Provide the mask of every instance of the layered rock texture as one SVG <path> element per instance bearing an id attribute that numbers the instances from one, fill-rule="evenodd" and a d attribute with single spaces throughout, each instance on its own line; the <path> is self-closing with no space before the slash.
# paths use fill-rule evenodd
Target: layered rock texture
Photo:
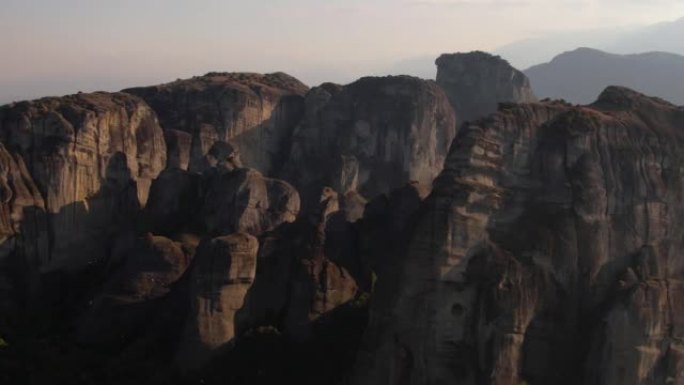
<path id="1" fill-rule="evenodd" d="M 323 84 L 311 90 L 286 74 L 212 74 L 124 93 L 79 94 L 0 107 L 0 382 L 15 384 L 274 384 L 656 385 L 684 383 L 684 260 L 679 256 L 684 246 L 684 109 L 624 88 L 608 87 L 594 104 L 581 107 L 558 101 L 534 102 L 526 79 L 500 59 L 481 53 L 441 56 L 439 83 L 404 76 L 362 79 L 348 85 Z"/>
<path id="2" fill-rule="evenodd" d="M 47 231 L 47 217 L 45 211 L 44 201 L 30 175 L 21 156 L 10 152 L 0 143 L 0 308 L 0 312 L 8 316 L 0 318 L 0 330 L 8 329 L 16 322 L 20 322 L 19 313 L 27 305 L 23 302 L 37 290 L 37 272 L 41 265 L 49 257 L 49 239 Z"/>
<path id="3" fill-rule="evenodd" d="M 312 89 L 306 96 L 306 115 L 294 131 L 289 159 L 282 177 L 291 182 L 306 197 L 305 202 L 313 201 L 322 187 L 329 186 L 343 194 L 353 190 L 368 198 L 373 198 L 379 194 L 386 193 L 411 181 L 417 181 L 429 185 L 441 169 L 450 143 L 455 134 L 455 117 L 444 92 L 433 82 L 410 77 L 365 78 L 344 87 L 328 84 Z"/>
<path id="4" fill-rule="evenodd" d="M 358 291 L 354 278 L 346 269 L 330 259 L 326 252 L 326 230 L 332 217 L 339 212 L 339 206 L 334 195 L 328 190 L 322 197 L 320 210 L 317 217 L 300 221 L 271 234 L 263 240 L 259 258 L 260 268 L 255 284 L 250 292 L 242 316 L 242 330 L 262 326 L 275 326 L 280 330 L 301 338 L 307 337 L 310 332 L 311 323 L 319 317 L 341 305 L 354 299 Z"/>
<path id="5" fill-rule="evenodd" d="M 51 247 L 43 263 L 54 267 L 84 266 L 94 254 L 102 253 L 101 247 L 119 226 L 130 226 L 130 218 L 146 203 L 151 182 L 166 167 L 166 149 L 163 133 L 152 110 L 139 98 L 121 93 L 96 93 L 74 95 L 61 98 L 48 98 L 30 102 L 22 102 L 0 108 L 0 141 L 22 157 L 44 201 L 44 207 L 50 215 L 48 229 L 40 230 L 49 233 Z"/>
<path id="6" fill-rule="evenodd" d="M 280 180 L 265 178 L 257 170 L 241 168 L 224 174 L 218 173 L 209 181 L 202 209 L 202 217 L 207 230 L 213 234 L 229 234 L 235 232 L 246 232 L 256 235 L 275 228 L 284 223 L 293 222 L 299 213 L 300 200 L 297 191 L 287 183 Z"/>
<path id="7" fill-rule="evenodd" d="M 205 75 L 157 86 L 128 89 L 124 91 L 141 97 L 155 110 L 168 137 L 173 137 L 169 151 L 169 159 L 180 158 L 180 167 L 202 172 L 207 167 L 202 161 L 216 141 L 234 141 L 242 151 L 242 158 L 246 165 L 272 176 L 286 159 L 290 136 L 303 111 L 303 97 L 309 88 L 296 79 L 284 73 L 276 73 L 264 75 L 249 73 L 209 73 Z M 178 132 L 188 133 L 183 135 Z"/>
<path id="8" fill-rule="evenodd" d="M 196 368 L 206 363 L 212 351 L 231 341 L 235 335 L 235 313 L 242 308 L 245 297 L 255 277 L 259 244 L 256 238 L 244 233 L 236 233 L 231 235 L 215 238 L 200 245 L 190 277 L 190 311 L 186 323 L 183 341 L 180 347 L 178 360 L 183 367 Z"/>
<path id="9" fill-rule="evenodd" d="M 684 110 L 623 88 L 608 88 L 591 107 L 574 107 L 560 103 L 535 104 L 507 107 L 491 117 L 463 127 L 453 145 L 444 168 L 419 216 L 400 270 L 383 290 L 385 297 L 376 296 L 367 340 L 369 353 L 361 358 L 355 383 L 424 384 L 460 383 L 465 384 L 659 384 L 683 382 L 681 351 L 682 306 L 677 301 L 683 276 L 681 257 L 682 161 Z"/>
<path id="10" fill-rule="evenodd" d="M 497 111 L 498 103 L 521 103 L 532 102 L 536 100 L 528 79 L 523 73 L 515 69 L 507 62 L 501 58 L 484 52 L 475 51 L 468 53 L 445 54 L 436 59 L 437 73 L 436 81 L 446 92 L 460 123 L 484 117 Z"/>

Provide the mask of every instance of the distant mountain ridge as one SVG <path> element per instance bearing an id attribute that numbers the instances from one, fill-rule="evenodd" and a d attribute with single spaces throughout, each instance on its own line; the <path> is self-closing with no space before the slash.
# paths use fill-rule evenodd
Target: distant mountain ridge
<path id="1" fill-rule="evenodd" d="M 540 36 L 511 43 L 497 49 L 493 53 L 500 55 L 517 68 L 525 68 L 549 61 L 558 53 L 568 51 L 580 47 L 591 47 L 605 51 L 620 54 L 629 54 L 641 52 L 661 51 L 684 55 L 684 39 L 679 38 L 684 35 L 684 17 L 673 21 L 660 23 L 641 27 L 621 28 L 608 28 L 592 30 L 568 31 Z"/>
<path id="2" fill-rule="evenodd" d="M 659 97 L 678 105 L 684 105 L 684 56 L 663 52 L 652 52 L 624 55 L 614 54 L 590 48 L 580 48 L 558 55 L 549 62 L 531 67 L 523 72 L 530 78 L 534 93 L 538 96 L 567 100 L 574 103 L 587 104 L 595 100 L 602 90 L 611 85 L 624 86 L 652 96 Z"/>

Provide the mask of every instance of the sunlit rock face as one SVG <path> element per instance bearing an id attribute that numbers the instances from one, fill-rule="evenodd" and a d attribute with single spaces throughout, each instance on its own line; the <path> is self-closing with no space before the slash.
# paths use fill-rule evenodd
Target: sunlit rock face
<path id="1" fill-rule="evenodd" d="M 595 104 L 582 108 L 554 102 L 504 107 L 493 116 L 464 126 L 453 143 L 444 169 L 420 212 L 396 277 L 378 282 L 365 348 L 360 354 L 354 384 L 495 384 L 499 385 L 540 384 L 658 384 L 683 382 L 681 331 L 683 324 L 681 300 L 684 262 L 679 253 L 684 248 L 682 149 L 684 145 L 684 109 L 615 86 L 606 90 Z"/>
<path id="2" fill-rule="evenodd" d="M 303 96 L 309 88 L 296 79 L 284 73 L 263 74 L 247 73 L 208 73 L 208 74 L 157 86 L 127 89 L 123 91 L 142 97 L 158 114 L 162 126 L 166 131 L 173 130 L 188 133 L 191 139 L 173 134 L 178 140 L 168 149 L 174 153 L 189 154 L 187 165 L 184 157 L 180 167 L 195 171 L 203 171 L 206 167 L 202 160 L 216 141 L 233 141 L 242 151 L 242 158 L 245 165 L 257 169 L 267 175 L 272 175 L 280 168 L 288 153 L 290 136 L 303 112 Z"/>
<path id="3" fill-rule="evenodd" d="M 92 93 L 17 103 L 0 108 L 0 139 L 8 147 L 23 157 L 27 168 L 45 202 L 45 208 L 50 215 L 50 267 L 78 268 L 98 257 L 104 252 L 101 248 L 103 240 L 117 230 L 117 226 L 130 226 L 130 218 L 136 215 L 138 209 L 146 203 L 151 182 L 166 166 L 166 148 L 163 134 L 154 112 L 139 98 L 127 94 Z"/>
<path id="4" fill-rule="evenodd" d="M 306 98 L 306 115 L 294 131 L 289 159 L 281 176 L 300 190 L 304 202 L 313 202 L 322 187 L 329 186 L 342 194 L 355 190 L 368 200 L 412 181 L 418 181 L 429 185 L 441 169 L 450 143 L 456 130 L 454 114 L 443 91 L 433 82 L 405 76 L 398 77 L 364 78 L 344 87 L 331 84 L 325 84 L 310 91 Z"/>
<path id="5" fill-rule="evenodd" d="M 215 351 L 232 340 L 236 335 L 235 314 L 243 305 L 245 297 L 255 278 L 259 244 L 256 238 L 246 233 L 237 233 L 212 239 L 200 244 L 189 278 L 189 312 L 186 321 L 184 334 L 179 348 L 178 361 L 183 368 L 197 368 L 206 363 Z"/>
<path id="6" fill-rule="evenodd" d="M 502 58 L 483 52 L 476 51 L 468 53 L 443 54 L 435 61 L 438 69 L 436 81 L 445 91 L 460 123 L 484 117 L 496 111 L 499 103 L 524 103 L 536 101 L 529 80 L 523 73 L 514 68 Z"/>
<path id="7" fill-rule="evenodd" d="M 324 84 L 311 90 L 286 75 L 214 74 L 138 90 L 163 117 L 158 125 L 156 114 L 141 98 L 128 94 L 82 94 L 0 107 L 0 324 L 0 379 L 22 384 L 27 372 L 34 383 L 213 383 L 429 384 L 502 385 L 655 385 L 684 383 L 682 333 L 684 213 L 684 109 L 622 88 L 608 88 L 594 104 L 582 107 L 559 102 L 507 103 L 531 100 L 513 69 L 486 54 L 442 59 L 445 79 L 472 78 L 483 94 L 451 93 L 453 103 L 436 83 L 408 77 L 365 78 L 346 86 Z M 456 126 L 455 102 L 474 103 L 464 109 L 482 115 L 498 104 L 496 113 Z"/>

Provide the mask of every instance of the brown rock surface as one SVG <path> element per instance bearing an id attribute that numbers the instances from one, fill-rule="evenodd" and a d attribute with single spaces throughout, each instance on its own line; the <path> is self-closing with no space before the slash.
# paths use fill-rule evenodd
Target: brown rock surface
<path id="1" fill-rule="evenodd" d="M 266 178 L 259 171 L 241 167 L 240 152 L 233 144 L 217 141 L 203 160 L 207 168 L 201 175 L 178 168 L 170 168 L 162 172 L 152 185 L 149 202 L 144 212 L 146 223 L 152 231 L 170 235 L 186 232 L 201 234 L 208 233 L 215 236 L 244 232 L 257 236 L 282 224 L 294 221 L 298 215 L 300 203 L 297 191 L 287 183 L 276 179 Z"/>
<path id="2" fill-rule="evenodd" d="M 166 165 L 166 149 L 162 131 L 152 110 L 139 98 L 125 94 L 92 93 L 72 95 L 59 98 L 46 98 L 34 101 L 17 103 L 0 108 L 0 140 L 24 158 L 28 169 L 45 201 L 45 208 L 50 214 L 51 249 L 50 256 L 51 267 L 79 268 L 93 258 L 102 258 L 99 242 L 88 240 L 110 232 L 127 217 L 134 216 L 138 207 L 146 204 L 150 183 Z"/>
<path id="3" fill-rule="evenodd" d="M 294 132 L 289 160 L 283 171 L 282 178 L 293 184 L 300 192 L 305 203 L 312 203 L 322 187 L 329 186 L 343 194 L 353 190 L 370 199 L 414 180 L 429 185 L 442 168 L 449 146 L 456 130 L 454 114 L 443 91 L 433 82 L 405 76 L 398 77 L 364 78 L 344 87 L 328 84 L 312 89 L 306 96 L 306 115 Z"/>
<path id="4" fill-rule="evenodd" d="M 263 74 L 245 73 L 209 73 L 205 75 L 156 86 L 127 89 L 123 91 L 141 96 L 155 110 L 164 129 L 182 131 L 192 135 L 190 151 L 189 166 L 190 171 L 204 171 L 202 160 L 217 140 L 232 141 L 241 147 L 244 164 L 272 176 L 287 154 L 289 137 L 303 110 L 303 95 L 309 90 L 304 84 L 284 73 Z"/>
<path id="5" fill-rule="evenodd" d="M 211 357 L 212 353 L 235 337 L 235 314 L 242 307 L 246 295 L 255 277 L 259 244 L 256 238 L 246 233 L 237 233 L 212 239 L 200 244 L 190 275 L 190 307 L 184 333 L 178 354 L 178 360 L 181 366 L 188 369 L 197 368 L 206 363 Z"/>
<path id="6" fill-rule="evenodd" d="M 294 221 L 298 215 L 300 203 L 297 191 L 288 184 L 279 180 L 266 178 L 256 170 L 244 168 L 240 168 L 228 171 L 216 168 L 204 176 L 208 180 L 201 213 L 206 229 L 213 234 L 230 234 L 236 232 L 245 232 L 255 235 L 259 235 L 266 231 L 271 230 L 282 224 Z"/>
<path id="7" fill-rule="evenodd" d="M 164 135 L 167 147 L 167 168 L 178 168 L 183 170 L 187 170 L 189 166 L 192 146 L 192 135 L 184 131 L 169 129 L 164 130 Z"/>
<path id="8" fill-rule="evenodd" d="M 27 307 L 26 299 L 28 295 L 32 295 L 37 288 L 37 271 L 41 264 L 48 260 L 49 252 L 49 245 L 47 221 L 43 200 L 29 173 L 21 157 L 8 151 L 4 145 L 0 144 L 0 331 L 5 331 L 15 322 L 19 321 L 19 309 Z"/>
<path id="9" fill-rule="evenodd" d="M 681 348 L 682 308 L 678 303 L 684 263 L 680 256 L 684 226 L 681 221 L 683 184 L 681 148 L 684 144 L 684 109 L 620 88 L 608 88 L 594 105 L 579 108 L 556 102 L 505 107 L 494 116 L 463 127 L 452 146 L 443 171 L 420 211 L 406 254 L 400 258 L 401 270 L 393 279 L 385 279 L 376 292 L 364 353 L 360 355 L 355 384 L 444 384 L 448 383 L 509 385 L 530 384 L 647 384 L 682 383 Z"/>
<path id="10" fill-rule="evenodd" d="M 259 253 L 259 266 L 255 282 L 246 299 L 245 306 L 239 313 L 239 327 L 242 332 L 261 326 L 272 326 L 296 339 L 310 338 L 312 323 L 321 316 L 354 299 L 358 293 L 358 287 L 353 277 L 345 268 L 334 262 L 326 255 L 326 226 L 329 220 L 340 212 L 336 193 L 330 189 L 326 189 L 322 195 L 318 216 L 313 215 L 308 219 L 302 219 L 266 235 L 263 240 Z"/>
<path id="11" fill-rule="evenodd" d="M 482 118 L 497 111 L 498 103 L 524 103 L 536 101 L 528 78 L 521 72 L 514 68 L 502 58 L 484 52 L 477 51 L 468 53 L 443 54 L 435 61 L 438 68 L 436 81 L 445 91 L 455 111 L 459 122 L 464 122 Z"/>
<path id="12" fill-rule="evenodd" d="M 93 300 L 92 307 L 85 316 L 79 331 L 81 341 L 88 343 L 125 345 L 146 332 L 146 325 L 154 319 L 159 311 L 161 302 L 171 291 L 173 286 L 183 275 L 190 264 L 193 255 L 180 243 L 164 237 L 145 234 L 130 245 L 125 243 L 116 248 L 111 264 L 114 271 L 103 287 L 100 295 Z"/>

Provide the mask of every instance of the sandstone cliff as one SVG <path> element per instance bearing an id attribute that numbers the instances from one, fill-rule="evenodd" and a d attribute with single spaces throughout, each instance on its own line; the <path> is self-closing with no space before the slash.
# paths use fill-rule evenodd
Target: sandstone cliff
<path id="1" fill-rule="evenodd" d="M 280 228 L 263 238 L 259 258 L 259 270 L 252 288 L 245 299 L 245 306 L 240 312 L 238 325 L 242 332 L 261 326 L 270 326 L 290 335 L 296 339 L 311 339 L 313 321 L 354 299 L 359 291 L 354 277 L 337 261 L 332 261 L 329 255 L 331 248 L 326 248 L 327 238 L 327 230 L 332 218 L 339 214 L 339 206 L 336 194 L 328 188 L 322 196 L 317 214 Z"/>
<path id="2" fill-rule="evenodd" d="M 452 145 L 445 167 L 420 213 L 400 270 L 390 279 L 385 279 L 375 297 L 365 353 L 361 355 L 355 383 L 364 384 L 531 384 L 660 384 L 684 382 L 681 359 L 682 307 L 677 303 L 684 271 L 679 252 L 682 247 L 682 158 L 684 110 L 623 88 L 608 88 L 592 106 L 576 107 L 554 102 L 503 107 L 495 116 L 464 126 Z"/>
<path id="3" fill-rule="evenodd" d="M 49 258 L 49 239 L 47 229 L 47 217 L 45 212 L 44 201 L 30 175 L 21 157 L 8 151 L 4 145 L 0 144 L 0 315 L 0 332 L 4 332 L 21 322 L 21 315 L 29 306 L 25 300 L 36 294 L 38 287 L 38 271 L 42 263 Z"/>
<path id="4" fill-rule="evenodd" d="M 403 76 L 399 77 L 364 78 L 344 87 L 326 84 L 311 90 L 306 96 L 306 115 L 294 131 L 289 159 L 281 176 L 299 189 L 305 203 L 316 201 L 316 196 L 322 187 L 329 186 L 343 194 L 349 191 L 356 191 L 368 199 L 401 186 L 410 181 L 417 181 L 429 185 L 441 169 L 450 143 L 456 131 L 454 114 L 443 91 L 433 82 Z"/>
<path id="5" fill-rule="evenodd" d="M 683 109 L 623 88 L 608 88 L 594 104 L 582 107 L 556 101 L 521 104 L 504 102 L 531 99 L 516 72 L 500 60 L 481 54 L 441 58 L 444 78 L 455 107 L 477 115 L 498 104 L 497 113 L 465 124 L 457 131 L 454 110 L 438 84 L 409 77 L 365 78 L 346 86 L 324 84 L 309 91 L 287 75 L 216 74 L 130 92 L 142 94 L 160 114 L 163 130 L 151 108 L 131 94 L 82 94 L 0 107 L 0 340 L 0 382 L 27 383 L 269 384 L 274 383 L 565 385 L 656 385 L 684 383 L 683 260 L 678 256 L 684 246 Z M 479 84 L 468 100 L 457 80 L 470 79 Z"/>
<path id="6" fill-rule="evenodd" d="M 259 244 L 256 238 L 244 233 L 236 233 L 231 235 L 212 239 L 200 245 L 197 254 L 190 277 L 190 305 L 178 357 L 179 364 L 185 368 L 199 368 L 209 360 L 213 352 L 230 342 L 235 336 L 235 314 L 243 305 L 244 299 L 255 277 Z"/>
<path id="7" fill-rule="evenodd" d="M 464 122 L 485 117 L 490 114 L 496 112 L 498 104 L 511 102 L 518 103 L 532 102 L 536 100 L 528 78 L 521 72 L 512 67 L 509 63 L 499 57 L 477 51 L 469 53 L 443 54 L 435 61 L 438 68 L 436 81 L 446 92 L 460 122 Z"/>
<path id="8" fill-rule="evenodd" d="M 151 182 L 166 166 L 166 149 L 163 133 L 152 110 L 139 98 L 125 94 L 94 93 L 73 95 L 60 98 L 46 98 L 35 101 L 18 103 L 0 108 L 0 140 L 9 148 L 21 155 L 45 203 L 45 208 L 49 214 L 49 229 L 51 248 L 48 257 L 42 262 L 52 267 L 80 268 L 104 253 L 103 248 L 118 226 L 129 226 L 138 209 L 146 203 Z"/>
<path id="9" fill-rule="evenodd" d="M 232 140 L 242 151 L 242 157 L 245 165 L 259 170 L 267 175 L 273 175 L 286 158 L 290 136 L 303 111 L 303 95 L 309 90 L 304 84 L 284 73 L 276 73 L 263 75 L 250 73 L 213 73 L 204 75 L 157 86 L 126 89 L 125 92 L 137 95 L 144 99 L 158 115 L 162 126 L 168 135 L 176 135 L 175 131 L 185 132 L 191 136 L 191 140 L 178 138 L 169 149 L 169 158 L 175 158 L 177 154 L 183 154 L 180 164 L 183 168 L 187 167 L 192 171 L 203 171 L 206 167 L 202 161 L 215 142 Z"/>

